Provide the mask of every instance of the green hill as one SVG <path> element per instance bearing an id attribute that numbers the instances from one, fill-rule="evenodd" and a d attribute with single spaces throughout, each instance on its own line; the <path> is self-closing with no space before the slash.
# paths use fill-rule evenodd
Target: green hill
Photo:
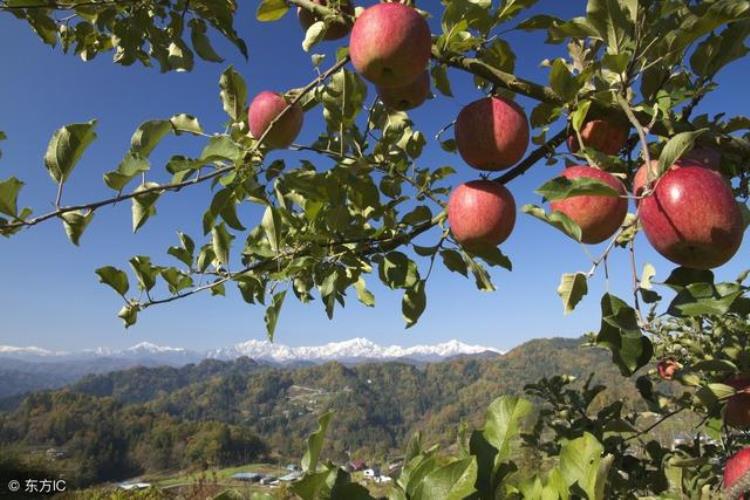
<path id="1" fill-rule="evenodd" d="M 173 468 L 247 462 L 270 451 L 290 460 L 302 456 L 306 436 L 315 429 L 317 415 L 330 409 L 335 411 L 333 426 L 324 454 L 339 462 L 355 456 L 375 460 L 397 455 L 409 434 L 422 429 L 427 441 L 451 443 L 458 423 L 465 420 L 477 425 L 487 405 L 499 395 L 520 393 L 525 385 L 545 376 L 563 373 L 581 377 L 591 374 L 611 388 L 601 396 L 603 400 L 635 400 L 636 390 L 631 380 L 622 379 L 604 351 L 582 347 L 578 339 L 545 339 L 528 342 L 500 357 L 466 358 L 419 366 L 402 363 L 379 363 L 348 366 L 336 363 L 293 369 L 263 366 L 245 358 L 230 362 L 208 361 L 180 368 L 141 368 L 90 376 L 65 389 L 35 393 L 25 398 L 14 411 L 0 414 L 0 446 L 11 451 L 54 447 L 65 451 L 67 456 L 54 464 L 72 470 L 81 483 L 120 479 L 140 473 Z"/>

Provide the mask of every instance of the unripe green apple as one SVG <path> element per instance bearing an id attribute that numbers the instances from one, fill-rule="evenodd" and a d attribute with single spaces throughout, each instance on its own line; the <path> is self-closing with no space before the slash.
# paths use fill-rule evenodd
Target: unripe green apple
<path id="1" fill-rule="evenodd" d="M 383 103 L 387 108 L 400 111 L 406 111 L 420 106 L 427 98 L 430 94 L 430 77 L 428 72 L 424 71 L 422 75 L 413 82 L 401 87 L 384 88 L 376 87 L 379 95 Z"/>
<path id="2" fill-rule="evenodd" d="M 289 106 L 285 98 L 280 94 L 269 91 L 263 91 L 256 96 L 251 103 L 248 110 L 248 123 L 250 131 L 254 138 L 259 139 L 277 116 Z M 297 137 L 302 127 L 304 115 L 303 109 L 298 103 L 291 107 L 274 125 L 264 140 L 264 144 L 270 149 L 281 149 L 289 147 Z"/>
<path id="3" fill-rule="evenodd" d="M 337 40 L 346 36 L 351 30 L 351 26 L 345 23 L 340 23 L 336 22 L 329 25 L 324 36 L 324 40 Z M 305 9 L 298 7 L 298 18 L 301 25 L 305 31 L 314 23 L 321 20 L 318 16 Z M 340 7 L 343 14 L 354 16 L 354 8 L 349 0 L 341 0 Z M 316 4 L 324 6 L 328 6 L 327 0 L 311 0 Z"/>
<path id="4" fill-rule="evenodd" d="M 476 180 L 457 186 L 453 191 L 450 196 L 447 208 L 448 220 L 454 238 L 463 246 L 470 250 L 479 250 L 495 247 L 506 240 L 514 228 L 516 217 L 516 210 L 515 201 L 509 190 L 501 184 L 490 180 Z"/>
<path id="5" fill-rule="evenodd" d="M 464 107 L 458 115 L 455 126 L 455 137 L 458 150 L 465 162 L 476 169 L 492 171 L 503 170 L 517 163 L 525 154 L 529 141 L 529 124 L 523 109 L 515 103 L 503 97 L 487 97 L 475 101 Z"/>
<path id="6" fill-rule="evenodd" d="M 407 85 L 422 75 L 430 58 L 432 42 L 430 30 L 426 21 L 415 9 L 399 3 L 380 3 L 366 9 L 355 21 L 350 38 L 349 54 L 355 69 L 367 79 L 382 88 L 397 87 Z"/>
<path id="7" fill-rule="evenodd" d="M 561 175 L 567 179 L 588 178 L 602 182 L 610 186 L 623 196 L 621 197 L 598 195 L 581 195 L 551 202 L 551 211 L 563 213 L 581 227 L 582 234 L 581 241 L 588 244 L 595 244 L 607 240 L 620 228 L 627 214 L 628 204 L 625 187 L 621 181 L 612 175 L 594 167 L 580 165 L 567 167 Z"/>

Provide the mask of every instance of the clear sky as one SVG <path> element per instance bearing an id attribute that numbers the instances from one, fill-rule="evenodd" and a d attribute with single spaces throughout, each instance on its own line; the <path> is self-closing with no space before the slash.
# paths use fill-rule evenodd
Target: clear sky
<path id="1" fill-rule="evenodd" d="M 192 73 L 160 74 L 157 69 L 116 66 L 106 54 L 89 63 L 44 46 L 27 25 L 6 14 L 0 14 L 0 127 L 9 137 L 1 144 L 0 180 L 14 175 L 26 182 L 18 204 L 33 207 L 36 213 L 48 211 L 56 191 L 41 161 L 51 134 L 62 125 L 98 118 L 98 139 L 89 149 L 66 185 L 64 203 L 86 202 L 112 196 L 101 175 L 115 167 L 126 152 L 132 132 L 143 121 L 184 112 L 197 116 L 207 132 L 221 131 L 225 118 L 218 97 L 218 76 L 230 62 L 246 77 L 251 96 L 265 89 L 281 90 L 302 86 L 314 77 L 309 57 L 300 48 L 303 33 L 291 13 L 278 23 L 262 24 L 254 20 L 255 2 L 241 2 L 236 27 L 249 46 L 250 58 L 246 62 L 233 47 L 220 39 L 214 44 L 227 61 L 221 65 L 198 61 Z M 138 324 L 126 331 L 116 316 L 122 300 L 98 282 L 93 270 L 106 264 L 124 268 L 132 255 L 151 255 L 157 264 L 177 263 L 164 252 L 176 242 L 176 230 L 186 231 L 200 242 L 200 219 L 211 195 L 205 184 L 177 194 L 164 194 L 158 205 L 158 213 L 136 235 L 131 232 L 130 203 L 100 210 L 77 248 L 68 242 L 60 223 L 53 220 L 0 242 L 0 344 L 74 350 L 99 346 L 122 348 L 143 341 L 200 349 L 265 338 L 262 307 L 245 305 L 235 288 L 228 291 L 227 298 L 193 297 L 141 313 Z M 502 249 L 513 260 L 514 272 L 491 271 L 499 291 L 490 294 L 477 291 L 472 281 L 437 266 L 428 283 L 428 307 L 418 326 L 405 331 L 400 310 L 401 295 L 379 286 L 375 275 L 367 281 L 376 295 L 377 308 L 364 308 L 351 294 L 347 309 L 337 309 L 333 321 L 328 320 L 319 301 L 302 306 L 289 294 L 276 334 L 277 342 L 294 345 L 311 345 L 363 336 L 379 343 L 409 345 L 458 339 L 507 349 L 533 337 L 576 336 L 599 327 L 599 298 L 605 286 L 601 275 L 590 283 L 590 294 L 572 315 L 564 316 L 556 290 L 561 273 L 589 270 L 590 262 L 578 244 L 531 217 L 520 213 L 514 232 Z M 462 106 L 480 97 L 467 74 L 451 71 L 455 98 L 438 97 L 410 114 L 416 125 L 431 139 L 439 128 L 453 120 Z M 719 76 L 719 91 L 704 100 L 698 112 L 750 114 L 746 87 L 750 73 L 745 63 L 732 65 Z M 516 70 L 518 75 L 546 83 L 548 70 L 539 66 L 541 60 L 562 55 L 563 47 L 543 44 L 543 35 L 513 32 L 506 36 L 518 56 Z M 519 206 L 541 200 L 532 191 L 562 168 L 539 165 L 509 185 Z M 197 154 L 198 143 L 189 139 L 169 138 L 152 154 L 152 179 L 165 181 L 164 161 L 174 154 Z M 452 184 L 476 178 L 478 174 L 432 141 L 418 164 L 431 166 L 452 165 L 458 170 Z M 625 251 L 618 251 L 610 261 L 610 290 L 629 299 L 630 270 Z M 639 267 L 650 261 L 663 279 L 673 266 L 653 252 L 641 234 L 637 244 Z M 531 12 L 549 10 L 565 17 L 584 14 L 585 1 L 555 2 L 544 0 Z M 720 278 L 733 279 L 748 263 L 750 244 L 746 241 L 733 261 L 716 271 Z M 321 122 L 319 109 L 307 115 L 300 143 L 312 141 Z M 259 223 L 258 210 L 243 212 L 246 227 Z M 313 158 L 319 168 L 329 168 L 330 160 Z M 529 114 L 534 102 L 518 98 Z M 420 243 L 434 243 L 436 236 L 428 233 Z M 324 50 L 336 49 L 336 43 L 325 43 Z"/>

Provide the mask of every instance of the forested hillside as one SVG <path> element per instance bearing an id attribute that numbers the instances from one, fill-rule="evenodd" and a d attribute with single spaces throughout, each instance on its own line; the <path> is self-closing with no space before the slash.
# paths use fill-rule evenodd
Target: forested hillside
<path id="1" fill-rule="evenodd" d="M 497 395 L 522 393 L 524 385 L 553 374 L 566 373 L 583 378 L 593 372 L 597 381 L 608 382 L 610 387 L 602 396 L 602 403 L 613 400 L 635 400 L 636 389 L 616 372 L 604 351 L 582 347 L 579 340 L 553 339 L 531 341 L 498 358 L 468 358 L 418 367 L 402 363 L 371 364 L 348 367 L 338 363 L 295 369 L 264 367 L 246 358 L 231 362 L 208 361 L 180 368 L 138 368 L 89 377 L 63 390 L 39 392 L 25 398 L 17 409 L 0 415 L 0 446 L 9 452 L 52 447 L 65 451 L 66 458 L 54 462 L 54 467 L 64 467 L 81 483 L 118 479 L 149 471 L 220 464 L 246 463 L 267 452 L 289 459 L 299 458 L 304 450 L 304 439 L 315 427 L 316 417 L 328 408 L 335 411 L 336 433 L 327 440 L 325 455 L 341 462 L 352 456 L 375 461 L 398 455 L 400 445 L 413 431 L 422 430 L 427 441 L 451 443 L 458 423 L 465 420 L 478 425 L 485 408 Z"/>

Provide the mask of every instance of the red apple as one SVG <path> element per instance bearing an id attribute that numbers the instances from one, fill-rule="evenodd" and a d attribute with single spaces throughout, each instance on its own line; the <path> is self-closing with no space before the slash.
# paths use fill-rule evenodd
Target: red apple
<path id="1" fill-rule="evenodd" d="M 676 372 L 683 366 L 672 358 L 667 358 L 659 361 L 657 365 L 657 370 L 659 377 L 663 380 L 669 381 L 673 379 Z"/>
<path id="2" fill-rule="evenodd" d="M 580 130 L 581 138 L 585 146 L 595 149 L 609 155 L 614 155 L 618 153 L 626 143 L 628 137 L 629 127 L 620 123 L 607 120 L 595 119 L 585 123 Z M 580 149 L 577 136 L 573 133 L 568 138 L 567 142 L 570 153 L 577 153 Z"/>
<path id="3" fill-rule="evenodd" d="M 249 129 L 254 138 L 259 139 L 275 118 L 289 106 L 284 96 L 274 92 L 263 91 L 254 98 L 249 107 L 248 114 Z M 291 109 L 284 114 L 272 128 L 264 140 L 264 144 L 270 149 L 288 148 L 294 141 L 302 128 L 304 113 L 302 107 L 296 103 Z"/>
<path id="4" fill-rule="evenodd" d="M 527 118 L 522 108 L 514 102 L 502 97 L 488 97 L 474 101 L 463 108 L 457 118 L 455 126 L 455 137 L 458 150 L 465 162 L 476 169 L 494 171 L 505 169 L 517 163 L 525 154 L 529 141 L 529 126 Z"/>
<path id="5" fill-rule="evenodd" d="M 336 22 L 329 25 L 324 37 L 325 40 L 337 40 L 342 38 L 350 32 L 351 28 L 348 24 Z M 305 9 L 298 7 L 298 18 L 302 28 L 306 31 L 314 22 L 321 20 L 318 16 Z M 341 0 L 340 7 L 341 12 L 346 15 L 354 16 L 354 8 L 349 0 Z M 315 3 L 324 6 L 328 6 L 327 0 L 311 0 Z"/>
<path id="6" fill-rule="evenodd" d="M 708 269 L 720 266 L 732 258 L 741 245 L 744 229 L 742 214 L 729 184 L 717 171 L 693 164 L 676 163 L 656 182 L 653 193 L 639 201 L 640 217 L 644 232 L 652 246 L 664 257 L 682 266 L 698 269 Z M 635 193 L 639 195 L 645 182 L 647 171 L 644 165 L 636 175 L 634 183 Z"/>
<path id="7" fill-rule="evenodd" d="M 448 221 L 454 237 L 460 244 L 470 250 L 478 250 L 495 247 L 507 239 L 511 233 L 515 224 L 516 214 L 515 200 L 509 190 L 500 183 L 489 180 L 477 180 L 462 184 L 455 188 L 451 194 L 447 207 Z"/>
<path id="8" fill-rule="evenodd" d="M 357 71 L 367 79 L 382 88 L 403 86 L 416 80 L 425 70 L 431 54 L 431 34 L 427 22 L 415 9 L 399 3 L 380 3 L 366 9 L 356 20 L 351 33 L 349 51 L 352 63 Z"/>
<path id="9" fill-rule="evenodd" d="M 386 107 L 396 110 L 403 111 L 415 108 L 419 106 L 426 100 L 430 93 L 430 78 L 429 74 L 426 70 L 418 79 L 413 82 L 401 87 L 385 88 L 377 87 L 378 94 Z"/>
<path id="10" fill-rule="evenodd" d="M 724 383 L 734 388 L 738 393 L 732 396 L 727 400 L 726 404 L 724 417 L 726 424 L 733 427 L 744 428 L 750 427 L 750 378 L 743 375 L 730 377 Z"/>
<path id="11" fill-rule="evenodd" d="M 750 468 L 750 447 L 745 447 L 727 460 L 724 469 L 723 479 L 724 487 L 724 498 L 735 500 L 744 500 L 747 498 L 746 493 L 750 492 L 750 474 L 748 473 Z"/>
<path id="12" fill-rule="evenodd" d="M 597 168 L 582 165 L 567 167 L 561 175 L 567 179 L 586 178 L 594 179 L 603 182 L 621 193 L 623 197 L 618 197 L 598 195 L 581 195 L 551 202 L 551 208 L 553 212 L 561 212 L 578 224 L 582 232 L 581 242 L 589 244 L 600 243 L 613 235 L 621 226 L 627 214 L 628 202 L 625 197 L 626 191 L 622 182 L 612 175 Z"/>

